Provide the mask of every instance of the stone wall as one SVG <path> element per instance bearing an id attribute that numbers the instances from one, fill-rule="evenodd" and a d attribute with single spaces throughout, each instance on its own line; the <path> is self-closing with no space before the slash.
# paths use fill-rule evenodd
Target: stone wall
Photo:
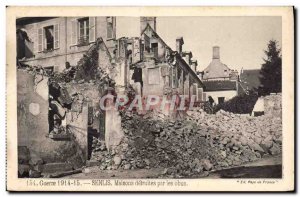
<path id="1" fill-rule="evenodd" d="M 213 101 L 217 104 L 219 104 L 218 101 L 218 97 L 224 97 L 224 100 L 225 102 L 236 96 L 237 96 L 237 91 L 235 90 L 226 90 L 222 91 L 213 91 L 205 92 L 206 94 L 206 98 L 203 100 L 208 100 L 208 97 L 210 96 L 215 100 Z"/>
<path id="2" fill-rule="evenodd" d="M 87 143 L 82 141 L 80 137 L 74 136 L 66 140 L 54 140 L 49 137 L 49 132 L 48 115 L 49 111 L 48 92 L 48 78 L 44 76 L 42 77 L 39 75 L 36 76 L 23 70 L 18 70 L 17 75 L 17 110 L 18 108 L 16 124 L 18 125 L 18 147 L 27 147 L 31 155 L 41 158 L 42 163 L 72 163 L 74 168 L 81 167 L 85 162 L 85 158 L 83 155 L 82 143 Z M 18 157 L 23 157 L 22 152 L 18 152 Z M 87 133 L 87 130 L 82 131 Z"/>
<path id="3" fill-rule="evenodd" d="M 162 72 L 162 67 L 166 67 L 168 65 L 164 64 L 161 64 L 155 65 L 154 62 L 146 62 L 145 64 L 145 68 L 142 69 L 143 89 L 143 93 L 142 91 L 143 96 L 153 95 L 157 95 L 160 96 L 164 94 L 165 81 Z"/>
<path id="4" fill-rule="evenodd" d="M 271 92 L 271 95 L 265 96 L 264 99 L 264 106 L 265 114 L 268 115 L 272 115 L 278 117 L 282 115 L 282 97 L 281 93 L 277 94 L 272 94 Z"/>

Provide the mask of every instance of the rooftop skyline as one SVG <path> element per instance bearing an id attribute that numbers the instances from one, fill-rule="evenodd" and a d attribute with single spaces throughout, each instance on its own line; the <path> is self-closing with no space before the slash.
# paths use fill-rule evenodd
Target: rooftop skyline
<path id="1" fill-rule="evenodd" d="M 240 71 L 242 69 L 260 69 L 262 62 L 263 64 L 264 51 L 267 47 L 269 40 L 274 39 L 278 41 L 279 47 L 281 47 L 282 40 L 281 29 L 281 17 L 157 17 L 157 25 L 156 29 L 161 38 L 174 50 L 176 50 L 176 38 L 182 36 L 184 40 L 183 51 L 191 51 L 193 54 L 193 59 L 198 60 L 198 71 L 202 71 L 208 66 L 212 59 L 212 46 L 220 46 L 220 60 L 231 69 Z M 140 17 L 117 17 L 117 38 L 124 37 L 140 37 Z"/>

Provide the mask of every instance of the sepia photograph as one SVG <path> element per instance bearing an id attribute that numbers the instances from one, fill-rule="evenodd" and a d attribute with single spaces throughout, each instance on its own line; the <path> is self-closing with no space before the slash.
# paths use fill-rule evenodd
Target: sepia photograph
<path id="1" fill-rule="evenodd" d="M 151 191 L 167 191 L 176 186 L 176 190 L 204 190 L 196 186 L 198 181 L 231 181 L 235 184 L 249 184 L 253 187 L 275 186 L 285 179 L 291 181 L 287 188 L 293 189 L 293 148 L 286 149 L 291 155 L 287 156 L 284 150 L 288 142 L 293 147 L 294 124 L 293 93 L 294 79 L 293 51 L 293 43 L 286 39 L 294 34 L 285 30 L 293 30 L 293 7 L 265 9 L 270 13 L 274 9 L 275 14 L 253 15 L 249 7 L 250 14 L 231 15 L 229 9 L 224 8 L 224 15 L 167 15 L 156 12 L 150 10 L 143 15 L 138 13 L 131 15 L 119 8 L 119 14 L 96 14 L 95 10 L 83 12 L 77 16 L 67 15 L 71 12 L 43 15 L 16 15 L 7 19 L 15 28 L 16 34 L 11 36 L 9 51 L 13 51 L 8 66 L 12 74 L 7 79 L 13 98 L 8 104 L 14 106 L 15 123 L 14 135 L 8 135 L 8 144 L 12 140 L 14 153 L 9 163 L 17 167 L 9 169 L 9 175 L 15 176 L 14 180 L 25 181 L 21 190 L 54 190 L 49 187 L 64 186 L 81 188 L 87 186 L 99 186 L 92 190 L 102 190 L 100 186 L 115 187 L 114 192 L 128 186 L 130 191 L 139 190 L 134 187 L 146 187 Z M 276 9 L 290 16 L 286 18 L 276 13 Z M 18 8 L 8 7 L 7 12 L 11 8 L 18 14 Z M 283 71 L 293 78 L 283 77 Z M 237 190 L 233 186 L 224 190 Z M 286 175 L 283 169 L 290 170 Z M 194 180 L 193 189 L 189 188 Z"/>

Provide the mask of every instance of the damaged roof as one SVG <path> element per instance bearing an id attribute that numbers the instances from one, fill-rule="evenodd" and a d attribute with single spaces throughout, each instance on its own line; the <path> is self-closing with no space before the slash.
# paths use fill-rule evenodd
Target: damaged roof
<path id="1" fill-rule="evenodd" d="M 162 41 L 160 42 L 164 44 L 163 45 L 173 53 L 175 53 L 176 58 L 179 59 L 180 62 L 184 63 L 189 70 L 198 82 L 199 83 L 203 85 L 203 83 L 197 75 L 192 69 L 181 56 L 177 51 L 173 51 L 164 41 L 157 33 L 148 23 L 146 27 L 142 32 L 141 35 L 145 34 L 146 36 L 145 31 L 149 28 L 150 32 L 151 30 L 153 34 L 159 41 Z M 191 54 L 192 56 L 192 52 L 190 52 Z"/>

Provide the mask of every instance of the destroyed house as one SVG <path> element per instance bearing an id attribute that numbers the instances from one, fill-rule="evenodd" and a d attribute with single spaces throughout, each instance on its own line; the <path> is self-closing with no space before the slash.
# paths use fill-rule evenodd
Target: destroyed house
<path id="1" fill-rule="evenodd" d="M 91 139 L 96 138 L 101 143 L 111 146 L 121 139 L 121 135 L 116 135 L 115 133 L 121 132 L 119 115 L 113 111 L 104 111 L 100 109 L 99 99 L 109 91 L 111 78 L 103 72 L 100 79 L 86 81 L 78 74 L 79 78 L 68 82 L 63 78 L 59 78 L 60 74 L 49 75 L 38 67 L 27 66 L 18 68 L 17 77 L 18 121 L 17 120 L 18 129 L 18 145 L 19 167 L 22 167 L 34 158 L 38 159 L 39 163 L 28 164 L 36 166 L 43 174 L 50 174 L 65 171 L 70 171 L 86 165 L 91 156 L 92 144 Z M 82 67 L 87 64 L 95 52 L 101 56 L 102 52 L 101 48 L 105 48 L 104 44 L 101 39 L 97 39 L 96 43 L 86 52 L 77 67 L 76 74 L 81 73 Z M 110 133 L 114 136 L 109 138 L 108 143 L 103 143 Z"/>
<path id="2" fill-rule="evenodd" d="M 18 149 L 19 165 L 21 169 L 28 164 L 45 174 L 74 170 L 86 164 L 91 156 L 91 141 L 94 137 L 107 146 L 115 145 L 122 135 L 115 135 L 115 133 L 121 132 L 119 126 L 120 122 L 118 113 L 101 111 L 99 103 L 99 99 L 109 91 L 109 86 L 114 87 L 114 78 L 119 78 L 112 59 L 115 48 L 115 17 L 82 17 L 78 18 L 66 17 L 39 17 L 37 18 L 17 18 L 17 64 L 18 70 L 17 74 L 18 124 Z M 103 143 L 107 137 L 106 133 L 113 134 L 108 143 Z M 38 163 L 27 163 L 34 158 L 38 159 Z"/>
<path id="3" fill-rule="evenodd" d="M 105 43 L 110 53 L 112 53 L 115 45 L 114 41 L 116 37 L 116 17 L 104 17 L 31 17 L 17 18 L 16 22 L 17 28 L 17 57 L 20 62 L 35 66 L 41 66 L 48 69 L 60 72 L 64 70 L 66 62 L 69 62 L 71 66 L 75 66 L 92 44 L 94 44 L 97 38 L 101 37 Z"/>
<path id="4" fill-rule="evenodd" d="M 141 38 L 122 38 L 118 40 L 117 58 L 121 56 L 125 57 L 126 53 L 126 60 L 128 64 L 128 69 L 127 71 L 129 74 L 127 82 L 132 85 L 136 92 L 145 97 L 149 95 L 155 95 L 162 96 L 170 93 L 175 94 L 175 93 L 187 95 L 189 99 L 191 95 L 195 95 L 197 101 L 201 101 L 203 96 L 203 84 L 194 71 L 196 67 L 197 62 L 191 60 L 192 55 L 186 57 L 182 50 L 183 39 L 176 41 L 178 45 L 177 51 L 172 50 L 156 32 L 156 17 L 141 17 L 140 21 L 141 23 Z"/>
<path id="5" fill-rule="evenodd" d="M 195 67 L 195 61 L 191 60 L 192 54 L 187 57 L 181 52 L 183 40 L 179 42 L 180 47 L 173 51 L 156 32 L 156 17 L 141 17 L 141 37 L 116 39 L 116 17 L 83 17 L 77 18 L 63 17 L 59 18 L 53 17 L 40 17 L 36 18 L 17 18 L 17 58 L 18 76 L 17 80 L 18 88 L 17 92 L 18 106 L 18 145 L 19 167 L 29 161 L 32 154 L 41 159 L 38 165 L 42 165 L 43 173 L 50 173 L 62 170 L 72 170 L 88 164 L 87 162 L 91 157 L 92 143 L 93 139 L 97 140 L 103 149 L 110 149 L 119 144 L 124 136 L 121 126 L 121 118 L 118 110 L 109 110 L 103 111 L 100 107 L 100 98 L 107 94 L 118 95 L 126 94 L 126 90 L 130 87 L 134 88 L 135 93 L 143 96 L 152 95 L 164 96 L 163 95 L 185 94 L 189 100 L 192 95 L 196 96 L 196 101 L 201 101 L 205 96 L 203 92 L 203 84 L 194 71 Z M 53 165 L 57 167 L 53 172 Z"/>

